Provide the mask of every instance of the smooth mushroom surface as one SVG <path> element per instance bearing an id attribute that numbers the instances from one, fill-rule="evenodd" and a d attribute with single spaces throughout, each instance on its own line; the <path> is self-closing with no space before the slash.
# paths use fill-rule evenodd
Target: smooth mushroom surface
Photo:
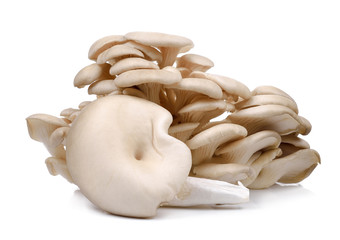
<path id="1" fill-rule="evenodd" d="M 248 201 L 250 189 L 268 188 L 277 183 L 291 184 L 305 180 L 321 162 L 320 156 L 301 135 L 307 136 L 312 130 L 311 122 L 299 114 L 299 108 L 293 97 L 275 86 L 259 86 L 251 90 L 243 83 L 230 77 L 210 72 L 214 66 L 214 62 L 205 56 L 194 53 L 187 53 L 195 44 L 187 37 L 157 32 L 138 32 L 106 36 L 94 42 L 89 49 L 88 58 L 94 62 L 81 69 L 74 78 L 73 85 L 77 88 L 88 86 L 87 93 L 95 96 L 96 100 L 85 100 L 76 107 L 65 108 L 58 117 L 45 114 L 35 114 L 26 118 L 29 136 L 33 139 L 43 143 L 50 154 L 45 161 L 49 174 L 62 176 L 69 182 L 77 185 L 82 193 L 95 205 L 101 209 L 113 214 L 132 217 L 154 217 L 159 206 L 183 207 L 200 205 L 235 204 Z"/>

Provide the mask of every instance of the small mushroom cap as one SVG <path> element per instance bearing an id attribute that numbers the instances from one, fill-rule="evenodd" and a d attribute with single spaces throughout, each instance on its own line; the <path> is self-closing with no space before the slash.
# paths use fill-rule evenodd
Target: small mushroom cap
<path id="1" fill-rule="evenodd" d="M 106 79 L 108 80 L 103 80 L 97 81 L 93 83 L 89 86 L 88 91 L 89 94 L 104 95 L 108 94 L 114 91 L 118 91 L 119 89 L 115 84 L 114 79 Z"/>
<path id="2" fill-rule="evenodd" d="M 125 43 L 124 44 L 124 45 L 135 48 L 136 49 L 142 52 L 147 60 L 161 62 L 162 60 L 162 55 L 156 48 L 149 46 L 144 45 L 133 41 L 129 41 Z"/>
<path id="3" fill-rule="evenodd" d="M 254 96 L 259 95 L 277 95 L 282 96 L 288 98 L 293 101 L 295 100 L 288 94 L 282 90 L 276 87 L 272 86 L 259 86 L 252 91 L 252 95 Z"/>
<path id="4" fill-rule="evenodd" d="M 277 95 L 271 95 L 267 94 L 269 95 L 256 95 L 246 100 L 239 102 L 235 105 L 236 109 L 243 109 L 256 106 L 267 105 L 280 105 L 285 106 L 291 109 L 296 113 L 298 113 L 298 109 L 297 105 L 294 101 L 289 98 L 283 96 Z"/>
<path id="5" fill-rule="evenodd" d="M 43 143 L 51 155 L 55 157 L 65 159 L 65 150 L 62 145 L 54 146 L 54 144 L 51 145 L 50 138 L 52 134 L 57 128 L 64 127 L 68 127 L 68 124 L 63 120 L 59 118 L 50 115 L 44 114 L 35 114 L 26 118 L 29 135 L 32 139 Z"/>
<path id="6" fill-rule="evenodd" d="M 211 60 L 206 57 L 196 54 L 186 54 L 177 59 L 177 66 L 178 68 L 183 67 L 191 70 L 192 71 L 200 71 L 204 72 L 213 67 L 215 65 L 214 64 Z"/>
<path id="7" fill-rule="evenodd" d="M 86 85 L 90 85 L 92 82 L 96 81 L 110 78 L 109 71 L 111 65 L 104 63 L 106 64 L 99 64 L 95 63 L 85 67 L 78 72 L 74 79 L 74 86 L 78 88 L 82 88 L 86 86 Z"/>
<path id="8" fill-rule="evenodd" d="M 67 168 L 67 167 L 65 159 L 63 159 L 52 157 L 50 157 L 45 160 L 45 163 L 50 174 L 54 176 L 59 175 L 63 176 L 65 179 L 71 183 L 73 183 L 73 180 Z"/>
<path id="9" fill-rule="evenodd" d="M 166 88 L 171 88 L 183 90 L 191 91 L 203 94 L 215 99 L 221 99 L 223 95 L 220 87 L 212 81 L 206 79 L 198 78 L 183 78 L 182 80 L 177 83 L 170 85 L 166 86 Z"/>
<path id="10" fill-rule="evenodd" d="M 124 45 L 116 45 L 106 50 L 99 55 L 97 59 L 97 63 L 99 64 L 103 64 L 110 60 L 118 59 L 124 57 L 128 56 L 131 57 L 144 57 L 144 54 L 140 51 L 132 47 L 131 47 Z"/>
<path id="11" fill-rule="evenodd" d="M 296 183 L 301 181 L 310 175 L 310 174 L 320 162 L 320 157 L 318 153 L 314 150 L 310 149 L 304 149 L 284 157 L 278 158 L 272 161 L 265 166 L 261 171 L 255 181 L 248 186 L 248 188 L 256 189 L 260 189 L 267 188 L 273 185 L 277 182 L 288 183 Z"/>
<path id="12" fill-rule="evenodd" d="M 223 90 L 224 91 L 232 95 L 236 95 L 241 97 L 244 99 L 248 99 L 251 97 L 251 93 L 248 87 L 242 83 L 234 79 L 219 75 L 214 74 L 210 74 L 197 71 L 194 71 L 189 75 L 190 77 L 205 78 L 210 80 L 214 82 L 220 86 Z"/>
<path id="13" fill-rule="evenodd" d="M 150 61 L 146 60 L 142 58 L 125 58 L 115 63 L 110 69 L 110 74 L 113 75 L 118 75 L 124 72 L 137 69 L 159 69 L 159 67 L 154 63 Z"/>
<path id="14" fill-rule="evenodd" d="M 235 163 L 246 164 L 247 162 L 254 153 L 261 150 L 265 151 L 265 150 L 278 148 L 281 141 L 280 135 L 274 131 L 265 130 L 260 132 L 255 133 L 244 138 L 230 143 L 227 143 L 218 148 L 215 152 L 216 155 L 223 155 L 224 159 L 226 163 Z"/>
<path id="15" fill-rule="evenodd" d="M 178 71 L 174 72 L 162 69 L 161 70 L 147 69 L 136 69 L 138 70 L 133 70 L 125 72 L 119 75 L 115 80 L 115 82 L 116 86 L 121 87 L 130 87 L 136 85 L 153 82 L 153 83 L 168 84 L 172 84 L 181 81 L 181 75 Z"/>
<path id="16" fill-rule="evenodd" d="M 212 143 L 217 143 L 217 145 L 228 142 L 237 140 L 246 136 L 247 134 L 247 130 L 243 127 L 239 125 L 230 123 L 226 123 L 222 124 L 216 125 L 205 130 L 197 134 L 196 135 L 186 142 L 187 146 L 191 149 L 196 149 L 201 147 L 205 145 L 209 145 Z"/>
<path id="17" fill-rule="evenodd" d="M 107 49 L 117 44 L 122 43 L 127 41 L 124 36 L 118 35 L 110 35 L 112 36 L 107 36 L 100 39 L 93 43 L 89 50 L 88 57 L 88 58 L 92 60 L 96 60 L 99 54 L 106 50 Z"/>
<path id="18" fill-rule="evenodd" d="M 250 134 L 263 130 L 273 130 L 277 132 L 281 135 L 287 135 L 292 133 L 296 133 L 307 134 L 308 130 L 303 123 L 301 119 L 294 111 L 287 107 L 279 105 L 263 105 L 240 110 L 231 114 L 227 117 L 231 122 L 239 124 L 243 126 L 247 129 Z"/>
<path id="19" fill-rule="evenodd" d="M 74 122 L 68 134 L 67 145 L 67 166 L 74 181 L 84 195 L 97 206 L 106 211 L 120 215 L 136 217 L 150 217 L 156 215 L 156 210 L 161 203 L 169 201 L 174 198 L 181 188 L 187 177 L 191 166 L 191 156 L 190 151 L 184 143 L 168 135 L 168 129 L 172 121 L 172 116 L 168 111 L 156 104 L 139 98 L 122 95 L 101 97 L 83 109 L 78 117 Z"/>
<path id="20" fill-rule="evenodd" d="M 194 45 L 192 41 L 190 39 L 180 36 L 168 34 L 155 32 L 131 32 L 125 35 L 126 39 L 135 41 L 145 45 L 153 46 L 158 47 L 171 47 L 183 49 L 182 51 L 186 51 L 190 50 L 193 46 Z"/>
<path id="21" fill-rule="evenodd" d="M 169 135 L 170 135 L 184 142 L 189 139 L 189 138 L 193 132 L 199 125 L 199 123 L 193 123 L 187 122 L 189 123 L 183 123 L 174 125 L 169 128 Z"/>
<path id="22" fill-rule="evenodd" d="M 204 112 L 216 110 L 220 110 L 229 111 L 234 109 L 233 105 L 230 104 L 222 100 L 214 100 L 209 99 L 205 100 L 200 100 L 187 105 L 180 109 L 178 112 L 180 114 L 192 112 Z"/>

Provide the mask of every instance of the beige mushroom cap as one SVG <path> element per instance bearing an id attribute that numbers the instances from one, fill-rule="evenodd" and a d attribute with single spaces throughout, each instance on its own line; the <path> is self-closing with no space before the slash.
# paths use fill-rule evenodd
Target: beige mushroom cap
<path id="1" fill-rule="evenodd" d="M 276 87 L 272 86 L 258 86 L 260 87 L 256 87 L 252 92 L 253 97 L 254 96 L 259 95 L 277 95 L 285 97 L 290 99 L 290 100 L 294 101 L 294 99 L 288 94 L 282 90 Z"/>
<path id="2" fill-rule="evenodd" d="M 197 71 L 193 71 L 189 76 L 190 77 L 205 78 L 210 80 L 214 82 L 220 86 L 223 90 L 224 91 L 232 95 L 240 96 L 244 99 L 248 99 L 251 97 L 251 93 L 248 87 L 242 83 L 234 79 L 219 75 L 206 73 Z"/>
<path id="3" fill-rule="evenodd" d="M 107 49 L 117 44 L 126 42 L 127 41 L 124 36 L 118 35 L 110 35 L 112 36 L 107 36 L 100 39 L 93 43 L 89 50 L 88 57 L 88 58 L 92 60 L 96 60 L 99 54 L 106 50 Z"/>
<path id="4" fill-rule="evenodd" d="M 106 211 L 120 215 L 136 217 L 150 217 L 156 215 L 156 210 L 161 203 L 169 201 L 174 198 L 187 178 L 191 165 L 191 156 L 190 151 L 184 143 L 168 135 L 168 129 L 172 121 L 172 115 L 163 108 L 151 102 L 134 97 L 122 95 L 102 97 L 91 103 L 83 110 L 73 124 L 69 132 L 67 142 L 67 166 L 74 181 L 84 195 L 97 206 Z"/>
<path id="5" fill-rule="evenodd" d="M 104 51 L 99 55 L 98 54 L 97 63 L 99 64 L 103 64 L 107 62 L 108 61 L 122 58 L 123 57 L 144 57 L 144 54 L 140 51 L 132 47 L 131 47 L 124 45 L 116 45 Z"/>
<path id="6" fill-rule="evenodd" d="M 85 67 L 78 72 L 74 79 L 74 86 L 78 88 L 82 88 L 96 81 L 110 78 L 109 71 L 111 65 L 104 63 L 106 64 L 99 64 L 95 63 Z"/>
<path id="7" fill-rule="evenodd" d="M 247 128 L 247 129 L 250 134 L 263 130 L 273 130 L 277 132 L 281 135 L 287 135 L 293 133 L 308 134 L 309 130 L 310 130 L 301 117 L 298 116 L 294 111 L 287 107 L 279 105 L 262 105 L 259 106 L 243 109 L 232 114 L 227 117 L 231 122 L 239 124 Z"/>
<path id="8" fill-rule="evenodd" d="M 256 152 L 261 150 L 265 151 L 265 150 L 278 148 L 281 141 L 280 135 L 274 131 L 265 130 L 253 134 L 246 137 L 242 139 L 223 145 L 216 150 L 215 155 L 222 155 L 226 163 L 233 163 L 246 164 L 252 155 Z"/>
<path id="9" fill-rule="evenodd" d="M 116 91 L 120 92 L 121 91 L 115 84 L 115 80 L 113 79 L 105 79 L 107 80 L 103 80 L 97 81 L 91 84 L 88 89 L 88 93 L 91 94 L 102 95 L 106 95 Z"/>
<path id="10" fill-rule="evenodd" d="M 124 72 L 132 70 L 141 69 L 159 69 L 159 67 L 154 63 L 150 61 L 146 60 L 142 58 L 125 58 L 115 63 L 110 69 L 110 74 L 113 75 L 118 75 Z"/>
<path id="11" fill-rule="evenodd" d="M 193 42 L 189 39 L 181 36 L 167 34 L 155 32 L 131 32 L 127 34 L 126 33 L 125 38 L 138 42 L 142 44 L 156 47 L 161 50 L 162 56 L 162 61 L 160 64 L 160 68 L 167 66 L 172 66 L 176 59 L 178 54 L 186 52 L 190 50 L 194 46 Z"/>
<path id="12" fill-rule="evenodd" d="M 65 150 L 61 144 L 53 144 L 50 140 L 52 133 L 57 129 L 63 127 L 69 127 L 67 123 L 61 119 L 50 115 L 44 114 L 35 114 L 26 118 L 29 135 L 32 139 L 43 143 L 51 155 L 55 157 L 65 159 Z"/>
<path id="13" fill-rule="evenodd" d="M 181 76 L 179 72 L 168 71 L 163 69 L 159 70 L 149 69 L 136 69 L 138 70 L 133 70 L 125 72 L 119 75 L 115 80 L 115 82 L 116 86 L 121 87 L 130 87 L 136 85 L 153 82 L 153 83 L 168 84 L 172 84 L 181 81 Z"/>
<path id="14" fill-rule="evenodd" d="M 208 70 L 214 66 L 214 64 L 211 60 L 206 57 L 196 54 L 186 54 L 177 59 L 177 68 L 181 68 L 181 67 L 189 69 L 192 71 L 200 71 L 204 72 Z"/>

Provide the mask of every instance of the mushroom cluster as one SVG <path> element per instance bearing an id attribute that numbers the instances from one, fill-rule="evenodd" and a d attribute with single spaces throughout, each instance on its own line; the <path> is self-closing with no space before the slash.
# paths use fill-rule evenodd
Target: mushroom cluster
<path id="1" fill-rule="evenodd" d="M 320 162 L 320 156 L 299 135 L 307 135 L 311 129 L 309 121 L 298 114 L 298 107 L 293 98 L 280 89 L 270 86 L 260 86 L 252 91 L 244 84 L 231 78 L 206 72 L 215 65 L 209 58 L 196 54 L 186 54 L 194 45 L 190 39 L 174 35 L 150 32 L 132 32 L 125 35 L 107 36 L 96 41 L 90 48 L 88 58 L 96 62 L 82 68 L 74 78 L 74 87 L 81 88 L 87 87 L 88 93 L 96 95 L 97 100 L 81 102 L 77 109 L 69 108 L 62 111 L 60 118 L 44 114 L 36 114 L 27 118 L 29 133 L 32 139 L 43 142 L 52 156 L 45 161 L 51 175 L 61 175 L 71 182 L 76 184 L 87 198 L 102 209 L 114 214 L 137 217 L 155 216 L 157 207 L 164 205 L 177 206 L 189 206 L 205 204 L 232 204 L 244 202 L 248 199 L 248 189 L 260 189 L 269 187 L 277 182 L 286 183 L 296 183 L 307 177 Z M 226 119 L 214 120 L 221 115 Z"/>

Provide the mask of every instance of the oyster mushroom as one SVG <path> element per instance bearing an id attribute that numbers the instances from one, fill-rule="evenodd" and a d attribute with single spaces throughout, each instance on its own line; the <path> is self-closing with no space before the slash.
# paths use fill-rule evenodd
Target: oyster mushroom
<path id="1" fill-rule="evenodd" d="M 131 32 L 125 35 L 126 39 L 135 41 L 144 45 L 156 47 L 159 49 L 162 55 L 162 61 L 163 62 L 159 63 L 160 68 L 173 65 L 176 59 L 178 54 L 186 52 L 193 47 L 193 42 L 189 39 L 184 37 L 173 35 L 161 33 L 153 32 Z"/>
<path id="2" fill-rule="evenodd" d="M 99 39 L 92 44 L 89 50 L 88 57 L 88 58 L 92 60 L 96 60 L 99 54 L 100 54 L 107 49 L 115 45 L 120 44 L 121 44 L 127 41 L 124 36 L 118 35 L 111 35 L 109 36 L 104 37 L 100 39 Z"/>
<path id="3" fill-rule="evenodd" d="M 142 58 L 125 58 L 115 63 L 110 69 L 110 74 L 113 75 L 118 75 L 124 72 L 131 71 L 129 70 L 144 69 L 159 69 L 159 67 L 154 63 L 150 61 L 146 60 Z"/>
<path id="4" fill-rule="evenodd" d="M 123 73 L 118 76 L 115 80 L 116 86 L 121 87 L 128 87 L 137 86 L 142 90 L 149 100 L 158 104 L 160 103 L 160 96 L 161 89 L 163 84 L 171 84 L 179 82 L 182 79 L 180 73 L 175 69 L 171 67 L 167 67 L 159 70 L 157 69 L 143 69 L 131 70 Z"/>
<path id="5" fill-rule="evenodd" d="M 192 72 L 195 71 L 199 71 L 204 72 L 208 70 L 214 66 L 214 63 L 209 59 L 203 56 L 196 54 L 186 54 L 177 59 L 177 68 L 184 68 L 188 69 Z"/>
<path id="6" fill-rule="evenodd" d="M 80 70 L 77 74 L 74 79 L 74 86 L 78 88 L 82 88 L 96 81 L 112 78 L 109 73 L 110 65 L 106 63 L 104 64 L 100 64 L 94 63 L 92 64 L 87 66 Z"/>
<path id="7" fill-rule="evenodd" d="M 246 136 L 247 132 L 245 128 L 239 125 L 235 124 L 230 124 L 226 123 L 224 124 L 220 124 L 207 129 L 193 136 L 190 140 L 186 141 L 187 146 L 191 149 L 192 153 L 192 161 L 193 165 L 197 165 L 204 161 L 209 161 L 213 155 L 217 147 L 224 143 L 237 140 Z"/>
<path id="8" fill-rule="evenodd" d="M 137 57 L 144 57 L 144 54 L 140 51 L 132 47 L 127 46 L 123 45 L 114 45 L 114 46 L 104 51 L 100 54 L 98 56 L 96 62 L 97 60 L 97 64 L 103 64 L 109 61 L 112 63 L 112 62 L 116 62 L 117 59 L 120 59 L 126 57 L 132 57 L 130 56 Z"/>
<path id="9" fill-rule="evenodd" d="M 185 205 L 202 204 L 206 203 L 206 199 L 211 196 L 211 190 L 206 189 L 204 183 L 197 185 L 193 179 L 187 179 L 191 164 L 191 156 L 190 151 L 184 143 L 168 135 L 168 131 L 172 118 L 169 112 L 155 104 L 145 100 L 129 96 L 117 95 L 100 98 L 88 105 L 73 123 L 67 138 L 67 167 L 74 182 L 88 199 L 103 210 L 120 215 L 138 217 L 147 217 L 154 216 L 158 207 L 162 205 L 180 205 L 181 200 Z M 246 201 L 248 192 L 244 187 L 233 185 L 227 185 L 217 182 L 215 190 L 220 197 L 209 201 L 209 203 L 232 203 Z M 220 183 L 224 186 L 216 190 Z M 225 197 L 222 202 L 221 195 Z"/>

